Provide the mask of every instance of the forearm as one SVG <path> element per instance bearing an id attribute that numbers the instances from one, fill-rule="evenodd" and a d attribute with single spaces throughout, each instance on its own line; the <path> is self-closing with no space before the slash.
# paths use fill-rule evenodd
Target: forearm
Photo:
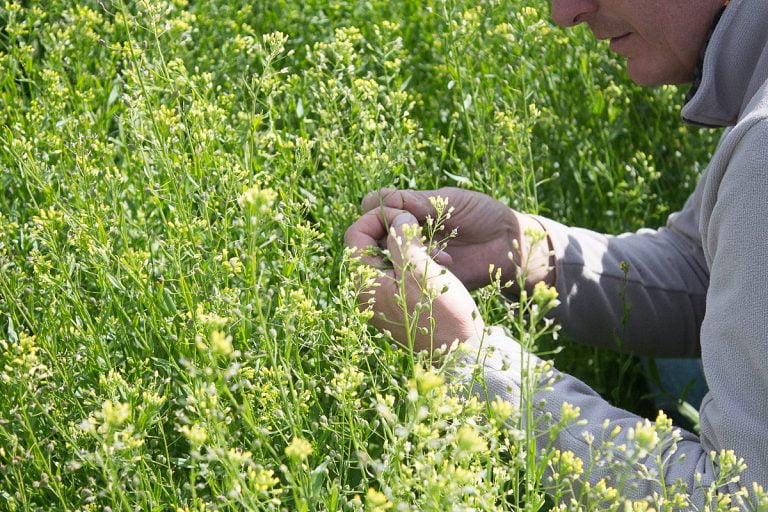
<path id="1" fill-rule="evenodd" d="M 518 228 L 517 247 L 513 248 L 512 254 L 513 266 L 507 273 L 509 277 L 504 281 L 511 281 L 512 285 L 509 289 L 509 295 L 519 295 L 521 280 L 526 290 L 531 291 L 535 284 L 542 281 L 551 286 L 556 283 L 556 262 L 552 244 L 542 223 L 534 216 L 512 210 Z"/>
<path id="2" fill-rule="evenodd" d="M 672 220 L 669 227 L 657 231 L 648 230 L 617 236 L 609 236 L 583 229 L 568 227 L 545 218 L 516 213 L 520 234 L 513 268 L 525 276 L 524 285 L 529 291 L 538 280 L 556 286 L 562 304 L 552 314 L 568 335 L 587 344 L 609 347 L 640 354 L 667 357 L 694 355 L 699 352 L 699 329 L 704 315 L 708 273 L 700 245 L 676 228 L 680 225 L 687 227 L 689 214 L 684 212 Z M 520 288 L 513 269 L 508 272 L 513 285 L 504 291 L 510 299 L 517 299 Z M 544 231 L 546 236 L 532 234 Z"/>
<path id="3" fill-rule="evenodd" d="M 552 314 L 567 334 L 588 344 L 604 346 L 643 355 L 661 357 L 675 357 L 695 355 L 700 351 L 700 327 L 704 316 L 709 275 L 701 247 L 671 227 L 655 230 L 644 230 L 619 236 L 608 236 L 578 228 L 569 228 L 547 219 L 542 219 L 553 245 L 556 261 L 556 284 L 561 304 Z"/>
<path id="4" fill-rule="evenodd" d="M 533 422 L 521 426 L 536 438 L 536 452 L 548 468 L 543 483 L 550 492 L 566 501 L 573 498 L 583 505 L 596 504 L 592 492 L 600 480 L 617 491 L 622 498 L 643 499 L 656 493 L 660 496 L 676 482 L 684 483 L 685 488 L 678 488 L 694 506 L 701 507 L 706 488 L 728 475 L 719 474 L 717 461 L 712 459 L 708 449 L 691 433 L 672 429 L 666 422 L 654 424 L 629 412 L 612 406 L 580 380 L 549 367 L 537 377 L 533 377 L 542 367 L 541 359 L 523 351 L 515 341 L 506 337 L 500 329 L 494 327 L 484 339 L 474 338 L 465 343 L 472 353 L 463 362 L 481 365 L 482 378 L 471 389 L 479 398 L 490 402 L 498 398 L 509 402 L 518 407 L 524 421 L 526 409 L 531 409 Z M 550 457 L 557 451 L 571 452 L 583 462 L 583 472 L 576 478 L 568 474 L 553 475 L 560 470 Z M 539 384 L 533 396 L 521 397 L 522 375 L 531 375 Z M 577 419 L 572 417 L 574 411 L 581 411 Z"/>

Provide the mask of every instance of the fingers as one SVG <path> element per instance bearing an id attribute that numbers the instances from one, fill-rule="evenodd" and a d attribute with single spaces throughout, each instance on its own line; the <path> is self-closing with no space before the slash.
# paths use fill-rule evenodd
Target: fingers
<path id="1" fill-rule="evenodd" d="M 360 291 L 359 304 L 361 310 L 373 312 L 372 324 L 378 328 L 389 332 L 393 339 L 416 351 L 427 350 L 458 340 L 467 339 L 483 328 L 482 320 L 478 315 L 474 301 L 458 279 L 435 260 L 448 257 L 446 253 L 439 253 L 435 258 L 431 257 L 423 241 L 417 217 L 408 212 L 385 206 L 383 210 L 375 209 L 365 214 L 347 236 L 347 242 L 353 246 L 374 244 L 383 235 L 392 264 L 391 268 L 378 272 L 374 285 Z"/>
<path id="2" fill-rule="evenodd" d="M 424 222 L 427 216 L 435 216 L 436 212 L 428 198 L 438 194 L 433 191 L 399 190 L 386 188 L 368 193 L 364 198 L 362 202 L 362 211 L 368 211 L 380 208 L 393 208 L 410 212 L 416 219 L 420 223 Z"/>
<path id="3" fill-rule="evenodd" d="M 436 290 L 440 290 L 452 281 L 452 275 L 441 265 L 430 256 L 421 240 L 421 235 L 416 218 L 408 212 L 397 215 L 393 220 L 387 240 L 387 247 L 397 275 L 403 272 L 407 265 L 412 277 L 419 279 L 424 278 L 426 285 Z M 409 230 L 409 225 L 413 230 Z"/>
<path id="4" fill-rule="evenodd" d="M 439 249 L 440 248 L 436 248 L 431 251 L 430 256 L 439 264 L 445 267 L 451 267 L 453 263 L 453 259 L 451 255 L 444 251 Z"/>
<path id="5" fill-rule="evenodd" d="M 345 234 L 345 245 L 356 250 L 354 254 L 360 257 L 367 264 L 379 268 L 384 264 L 383 258 L 365 253 L 377 247 L 385 248 L 385 240 L 388 235 L 388 229 L 392 224 L 395 217 L 404 211 L 393 207 L 385 206 L 371 208 L 353 224 L 347 230 Z M 453 259 L 450 254 L 438 248 L 433 248 L 430 254 L 439 264 L 448 267 L 453 264 Z"/>
<path id="6" fill-rule="evenodd" d="M 363 262 L 377 268 L 384 266 L 384 262 L 381 257 L 365 253 L 368 250 L 378 248 L 379 241 L 385 239 L 388 232 L 388 228 L 392 223 L 395 217 L 403 211 L 392 208 L 386 207 L 381 209 L 374 209 L 363 215 L 347 229 L 344 237 L 346 246 L 354 249 L 354 255 L 360 256 Z"/>

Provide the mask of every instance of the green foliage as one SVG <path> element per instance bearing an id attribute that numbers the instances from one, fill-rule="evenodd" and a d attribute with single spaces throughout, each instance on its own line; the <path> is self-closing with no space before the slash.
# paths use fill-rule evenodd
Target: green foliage
<path id="1" fill-rule="evenodd" d="M 464 509 L 501 510 L 543 501 L 532 459 L 519 430 L 491 420 L 477 401 L 458 399 L 436 383 L 443 377 L 367 328 L 367 317 L 357 309 L 358 271 L 344 256 L 342 237 L 366 191 L 383 186 L 428 188 L 453 184 L 488 193 L 518 208 L 613 232 L 661 222 L 689 193 L 716 137 L 677 124 L 681 92 L 672 87 L 649 92 L 627 84 L 619 65 L 582 30 L 562 33 L 543 18 L 547 2 L 382 1 L 63 1 L 6 2 L 0 9 L 0 360 L 0 495 L 3 510 L 388 510 L 398 501 L 422 510 Z M 599 354 L 588 364 L 573 356 L 557 362 L 563 369 L 599 377 L 602 362 L 618 356 Z M 538 329 L 521 316 L 511 319 L 518 334 Z M 507 316 L 497 299 L 489 299 L 491 320 Z"/>

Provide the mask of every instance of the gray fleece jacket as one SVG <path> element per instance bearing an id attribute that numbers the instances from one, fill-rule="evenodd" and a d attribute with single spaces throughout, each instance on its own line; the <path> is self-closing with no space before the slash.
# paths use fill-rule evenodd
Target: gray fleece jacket
<path id="1" fill-rule="evenodd" d="M 681 480 L 687 484 L 694 507 L 701 508 L 704 500 L 702 489 L 717 479 L 720 469 L 710 453 L 733 449 L 749 466 L 738 484 L 731 484 L 729 490 L 756 482 L 768 488 L 768 0 L 731 0 L 712 36 L 704 57 L 702 84 L 683 109 L 684 119 L 700 124 L 727 127 L 703 176 L 682 210 L 672 215 L 664 228 L 614 236 L 568 227 L 540 217 L 556 254 L 556 285 L 561 302 L 554 315 L 568 333 L 592 345 L 615 346 L 618 334 L 626 350 L 642 355 L 659 356 L 701 355 L 709 391 L 700 408 L 701 437 L 686 432 L 663 470 L 666 483 Z M 626 436 L 641 418 L 611 406 L 581 381 L 561 373 L 556 383 L 537 397 L 547 402 L 536 410 L 539 421 L 558 421 L 563 401 L 579 407 L 587 425 L 570 427 L 555 440 L 556 447 L 589 459 L 588 433 L 598 440 L 604 436 L 604 420 L 624 428 L 615 442 L 629 442 Z M 489 336 L 468 343 L 495 347 L 495 353 L 484 361 L 487 393 L 516 402 L 520 378 L 518 345 L 497 328 Z M 660 489 L 651 480 L 638 479 L 632 495 L 643 498 Z M 616 479 L 607 468 L 591 474 L 592 484 L 600 478 Z M 652 456 L 639 461 L 653 471 L 660 471 Z M 625 304 L 629 306 L 628 320 L 622 324 Z M 628 276 L 620 267 L 621 261 L 629 264 Z"/>

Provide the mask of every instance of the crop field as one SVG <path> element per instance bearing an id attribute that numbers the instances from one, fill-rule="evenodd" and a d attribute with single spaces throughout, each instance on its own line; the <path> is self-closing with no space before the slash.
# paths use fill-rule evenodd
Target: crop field
<path id="1" fill-rule="evenodd" d="M 535 454 L 535 426 L 520 421 L 527 415 L 499 402 L 488 404 L 466 393 L 445 367 L 399 346 L 368 325 L 369 315 L 356 306 L 363 269 L 344 249 L 343 232 L 359 215 L 362 196 L 381 187 L 432 189 L 448 185 L 486 193 L 520 210 L 611 233 L 661 225 L 691 191 L 720 133 L 683 126 L 679 114 L 684 88 L 640 89 L 627 81 L 622 64 L 584 28 L 566 31 L 552 25 L 545 0 L 307 0 L 5 1 L 0 8 L 0 511 L 185 511 L 224 510 L 349 511 L 549 510 L 586 469 L 566 453 Z M 576 374 L 617 405 L 656 416 L 637 359 L 556 339 L 526 303 L 510 304 L 491 286 L 475 294 L 488 324 L 500 324 L 563 370 Z M 603 488 L 583 496 L 583 509 L 645 510 L 642 503 L 624 503 L 617 489 Z M 559 467 L 555 493 L 540 482 L 547 468 Z"/>

